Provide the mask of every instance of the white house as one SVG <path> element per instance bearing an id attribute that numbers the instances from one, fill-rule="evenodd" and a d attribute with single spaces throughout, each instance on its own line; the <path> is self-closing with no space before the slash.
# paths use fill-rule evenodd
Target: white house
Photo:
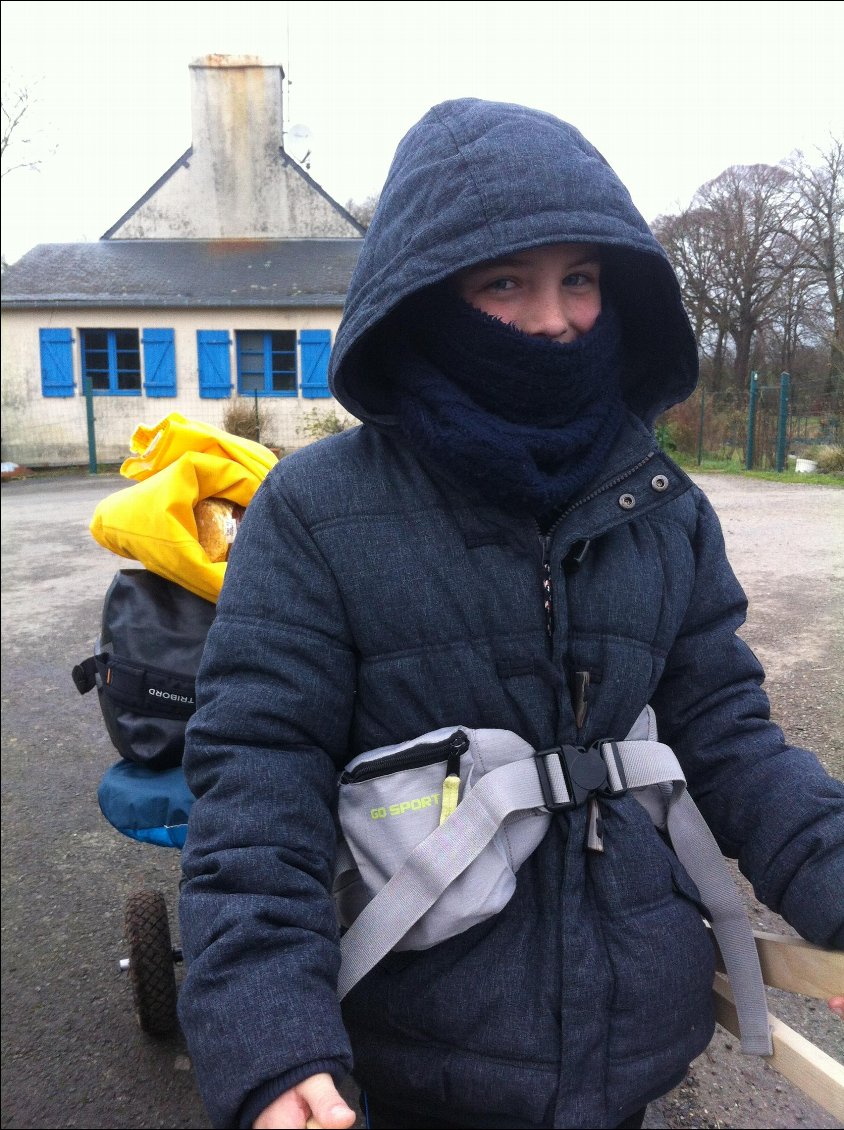
<path id="1" fill-rule="evenodd" d="M 86 463 L 95 449 L 97 462 L 119 462 L 126 454 L 129 437 L 138 423 L 152 424 L 172 411 L 223 427 L 226 408 L 240 397 L 257 404 L 270 423 L 262 442 L 288 449 L 301 445 L 303 417 L 314 408 L 342 411 L 330 397 L 326 377 L 328 358 L 364 229 L 285 152 L 282 142 L 282 68 L 250 57 L 211 56 L 192 62 L 192 145 L 96 243 L 38 245 L 4 273 L 2 283 L 2 459 L 33 467 Z"/>

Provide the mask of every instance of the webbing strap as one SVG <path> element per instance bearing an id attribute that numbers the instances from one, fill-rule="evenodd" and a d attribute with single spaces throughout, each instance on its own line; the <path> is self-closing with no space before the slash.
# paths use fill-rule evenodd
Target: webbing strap
<path id="1" fill-rule="evenodd" d="M 120 707 L 148 715 L 187 721 L 195 711 L 195 681 L 193 677 L 160 669 L 105 652 L 93 657 L 103 693 Z"/>
<path id="2" fill-rule="evenodd" d="M 417 846 L 405 862 L 362 911 L 342 937 L 338 994 L 341 999 L 390 951 L 454 881 L 485 849 L 510 814 L 532 810 L 546 817 L 545 799 L 535 759 L 518 760 L 487 773 L 465 796 L 452 815 Z M 676 854 L 696 884 L 711 916 L 711 925 L 721 950 L 737 1003 L 743 1052 L 772 1055 L 766 998 L 754 940 L 740 897 L 715 840 L 696 806 L 685 790 L 685 777 L 671 748 L 655 741 L 626 741 L 611 743 L 622 764 L 629 790 L 656 784 L 671 784 L 667 815 L 668 831 Z M 564 803 L 569 799 L 564 776 L 554 770 L 553 759 L 546 757 L 545 762 L 557 801 Z M 621 776 L 613 756 L 607 760 L 609 787 L 614 791 L 622 788 Z"/>
<path id="3" fill-rule="evenodd" d="M 742 1051 L 748 1054 L 772 1055 L 773 1051 L 764 984 L 751 926 L 740 895 L 713 835 L 696 805 L 685 789 L 685 777 L 672 750 L 661 743 L 649 741 L 624 741 L 614 744 L 622 761 L 630 790 L 650 784 L 670 783 L 673 791 L 667 803 L 667 830 L 676 855 L 696 885 L 710 916 L 710 923 L 719 946 L 735 997 L 741 1035 Z M 617 771 L 611 759 L 607 759 L 610 784 L 617 778 Z"/>
<path id="4" fill-rule="evenodd" d="M 740 895 L 714 838 L 695 803 L 684 788 L 668 811 L 668 831 L 678 857 L 695 883 L 710 914 L 710 922 L 721 952 L 735 998 L 743 1053 L 771 1056 L 773 1051 L 765 988 L 751 926 Z M 681 855 L 678 843 L 685 847 Z"/>

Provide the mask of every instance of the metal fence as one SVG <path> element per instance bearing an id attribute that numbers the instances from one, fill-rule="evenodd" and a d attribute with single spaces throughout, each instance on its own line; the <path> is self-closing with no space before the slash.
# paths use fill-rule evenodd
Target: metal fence
<path id="1" fill-rule="evenodd" d="M 283 400 L 245 395 L 223 400 L 199 400 L 184 406 L 165 400 L 96 396 L 41 401 L 37 413 L 25 404 L 16 413 L 4 408 L 2 460 L 33 466 L 87 466 L 91 470 L 120 463 L 128 455 L 131 436 L 138 425 L 153 426 L 171 411 L 180 409 L 188 418 L 248 436 L 283 455 L 355 422 L 335 400 Z M 787 375 L 753 374 L 746 392 L 698 390 L 689 400 L 665 413 L 656 424 L 660 444 L 670 453 L 699 464 L 714 461 L 761 469 L 790 467 L 795 457 L 811 457 L 818 448 L 844 445 L 844 377 L 784 379 Z M 33 462 L 32 451 L 41 453 Z"/>
<path id="2" fill-rule="evenodd" d="M 152 427 L 174 410 L 191 419 L 256 440 L 282 455 L 355 422 L 334 399 L 315 400 L 263 398 L 246 394 L 220 400 L 195 399 L 189 403 L 144 397 L 91 395 L 40 400 L 36 411 L 29 405 L 5 409 L 2 442 L 2 461 L 34 468 L 81 466 L 92 472 L 120 464 L 129 454 L 132 435 L 139 426 Z"/>
<path id="3" fill-rule="evenodd" d="M 745 394 L 731 390 L 713 393 L 701 387 L 689 400 L 666 413 L 657 423 L 657 435 L 665 449 L 701 464 L 708 461 L 728 462 L 751 469 L 787 470 L 796 458 L 809 456 L 819 448 L 844 445 L 844 377 L 823 377 L 793 380 L 787 372 L 773 376 L 753 372 Z"/>

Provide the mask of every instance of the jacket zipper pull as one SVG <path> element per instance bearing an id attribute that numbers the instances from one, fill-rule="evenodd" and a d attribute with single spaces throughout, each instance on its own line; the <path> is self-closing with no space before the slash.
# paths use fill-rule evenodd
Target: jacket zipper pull
<path id="1" fill-rule="evenodd" d="M 441 809 L 439 823 L 441 826 L 455 810 L 459 801 L 460 777 L 460 757 L 467 747 L 464 734 L 458 732 L 452 740 L 451 747 L 447 761 L 447 773 L 442 786 Z"/>
<path id="2" fill-rule="evenodd" d="M 553 639 L 553 600 L 551 564 L 549 555 L 551 539 L 548 535 L 542 535 L 541 540 L 543 552 L 542 565 L 542 576 L 543 598 L 545 617 L 546 634 L 549 639 Z"/>
<path id="3" fill-rule="evenodd" d="M 600 807 L 596 796 L 589 799 L 586 841 L 586 849 L 595 853 L 603 853 L 604 849 L 602 831 L 602 821 Z"/>
<path id="4" fill-rule="evenodd" d="M 578 732 L 584 728 L 588 714 L 588 693 L 590 685 L 590 671 L 576 671 L 574 678 L 575 682 L 574 689 L 574 702 L 575 722 Z"/>

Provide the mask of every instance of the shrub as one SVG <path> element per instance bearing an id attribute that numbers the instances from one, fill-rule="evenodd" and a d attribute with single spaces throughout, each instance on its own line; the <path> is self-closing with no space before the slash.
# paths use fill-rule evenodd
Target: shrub
<path id="1" fill-rule="evenodd" d="M 826 445 L 818 448 L 812 457 L 817 464 L 819 473 L 836 474 L 844 473 L 844 445 Z"/>
<path id="2" fill-rule="evenodd" d="M 265 406 L 255 396 L 252 401 L 243 398 L 233 399 L 226 408 L 223 418 L 223 430 L 243 438 L 266 444 L 271 422 L 269 413 Z"/>
<path id="3" fill-rule="evenodd" d="M 697 404 L 692 401 L 687 401 L 673 407 L 658 420 L 656 426 L 656 433 L 657 439 L 663 449 L 685 453 L 692 453 L 696 451 L 699 413 Z M 663 431 L 670 437 L 673 446 L 670 450 L 662 445 L 661 438 Z"/>
<path id="4" fill-rule="evenodd" d="M 700 399 L 698 395 L 671 408 L 657 420 L 656 437 L 663 449 L 690 457 L 696 455 L 700 441 L 703 452 L 725 460 L 736 461 L 742 459 L 746 440 L 747 412 L 745 407 L 734 404 L 731 397 L 716 397 L 711 395 L 706 398 L 702 434 L 700 415 Z M 674 446 L 664 446 L 663 436 Z"/>
<path id="5" fill-rule="evenodd" d="M 655 438 L 661 450 L 665 452 L 673 452 L 677 450 L 677 445 L 673 438 L 673 434 L 674 428 L 672 422 L 664 421 L 657 424 L 655 428 Z"/>
<path id="6" fill-rule="evenodd" d="M 301 423 L 296 428 L 297 434 L 304 436 L 311 440 L 315 440 L 339 433 L 352 426 L 354 422 L 351 418 L 340 419 L 332 409 L 321 410 L 316 407 L 305 413 Z"/>

